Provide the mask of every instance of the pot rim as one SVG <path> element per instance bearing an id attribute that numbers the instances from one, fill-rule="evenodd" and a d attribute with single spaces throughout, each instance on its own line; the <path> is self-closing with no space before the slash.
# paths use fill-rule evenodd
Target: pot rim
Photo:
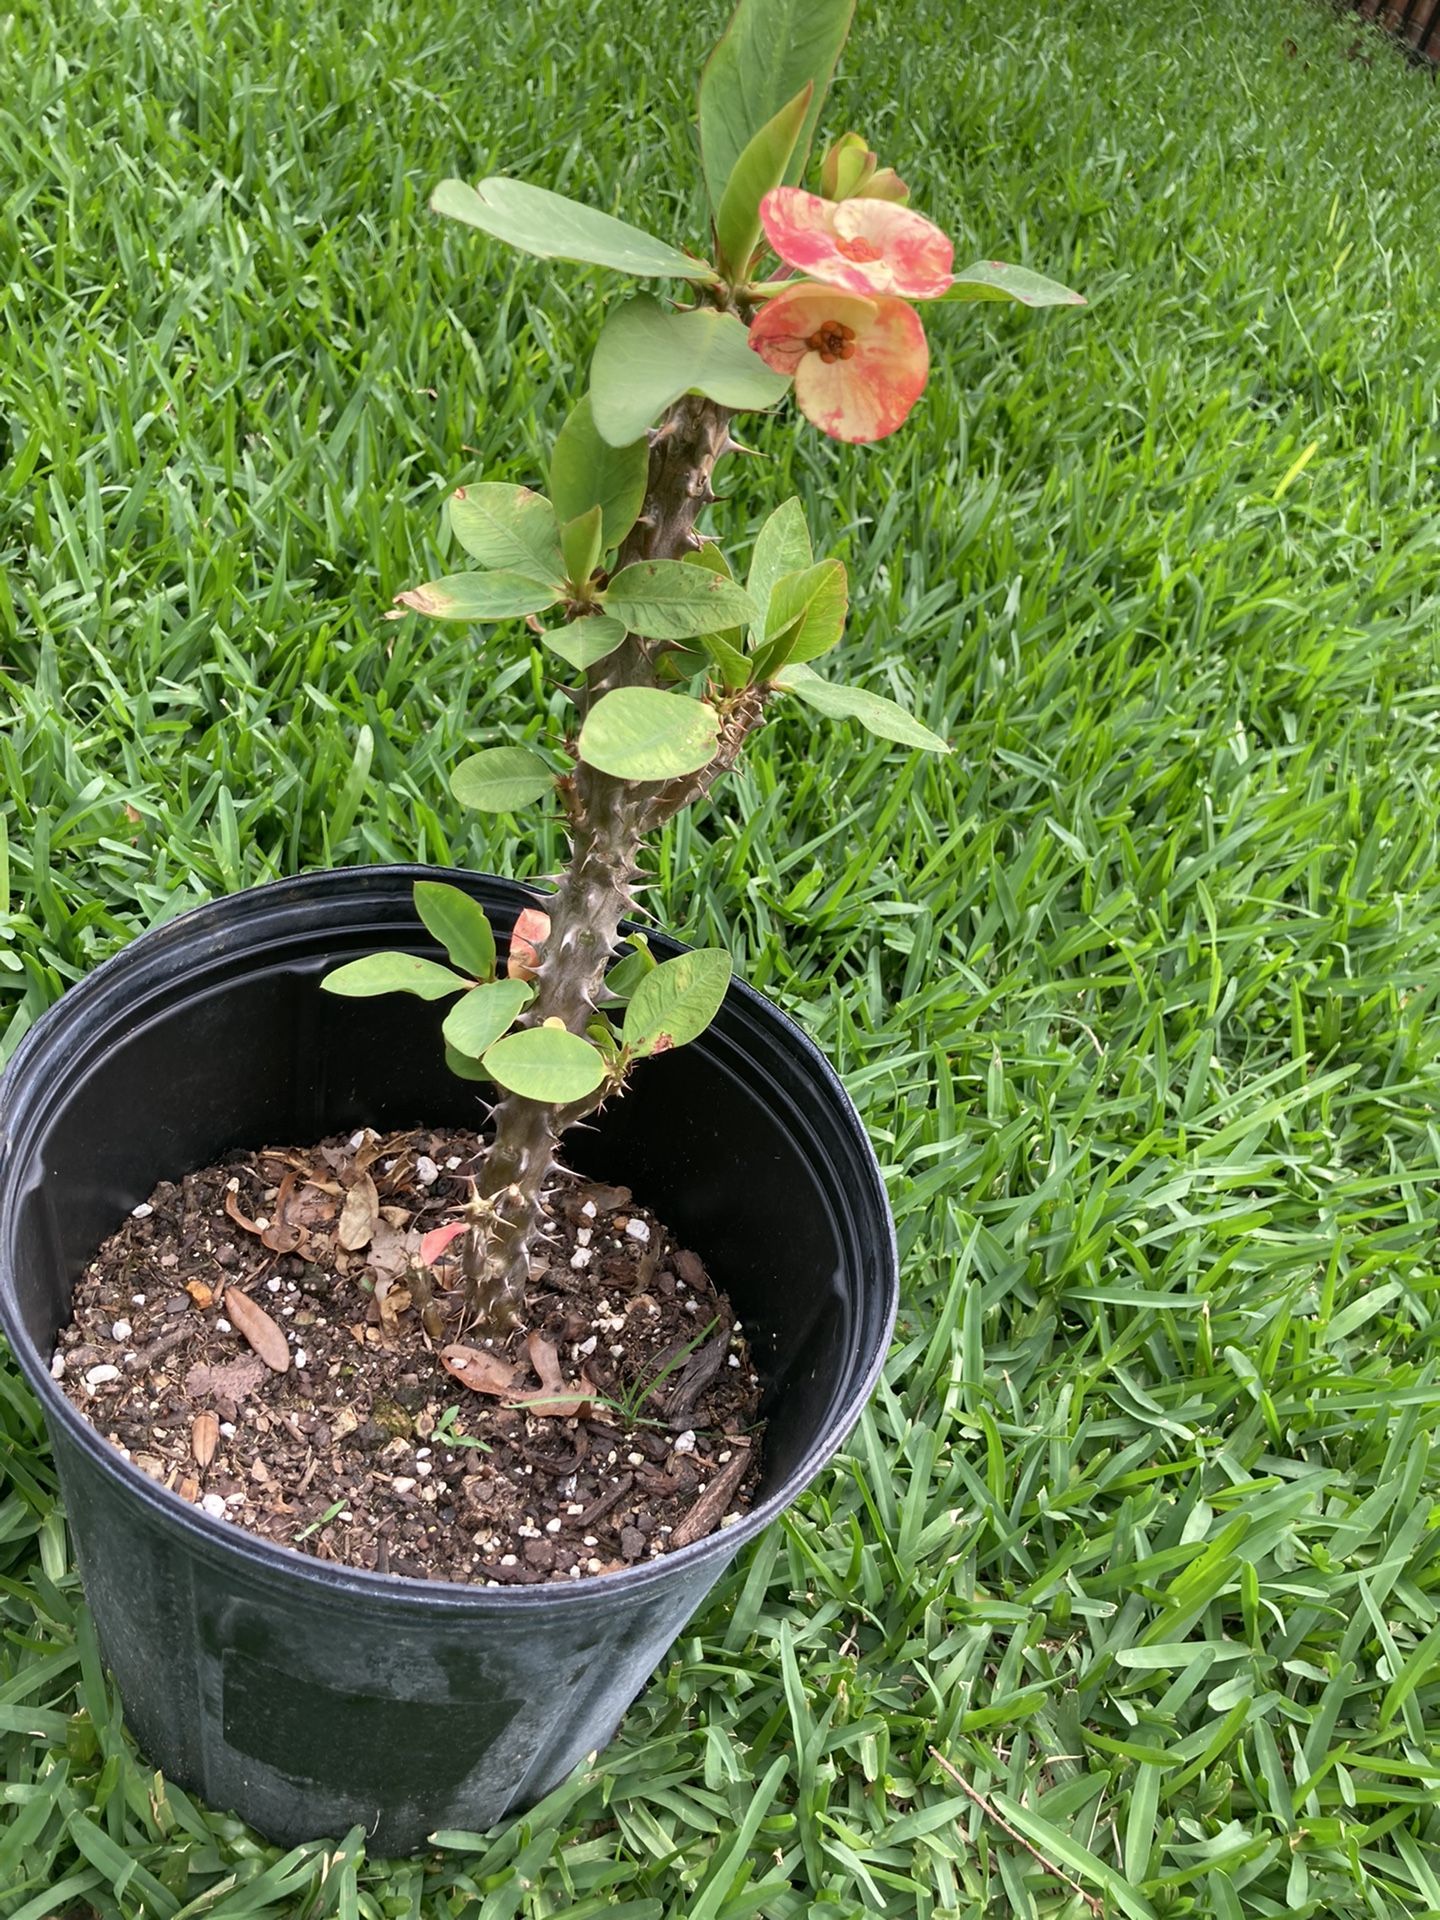
<path id="1" fill-rule="evenodd" d="M 898 1308 L 898 1252 L 893 1221 L 874 1149 L 839 1076 L 807 1033 L 777 1005 L 739 979 L 732 979 L 726 1001 L 745 1010 L 750 1024 L 779 1030 L 860 1146 L 875 1217 L 885 1222 L 884 1265 L 889 1297 L 883 1334 L 838 1407 L 783 1483 L 736 1522 L 676 1551 L 612 1572 L 520 1587 L 392 1576 L 316 1558 L 266 1539 L 234 1522 L 216 1519 L 153 1480 L 120 1453 L 63 1393 L 11 1305 L 14 1291 L 9 1230 L 0 1231 L 0 1331 L 48 1421 L 147 1507 L 188 1535 L 191 1548 L 214 1565 L 241 1561 L 262 1576 L 288 1575 L 327 1593 L 369 1599 L 380 1611 L 453 1613 L 588 1608 L 602 1591 L 624 1601 L 715 1560 L 727 1561 L 768 1527 L 827 1466 L 861 1418 L 887 1357 Z M 229 922 L 237 901 L 269 900 L 278 908 L 294 894 L 365 894 L 375 882 L 438 878 L 510 896 L 516 910 L 546 897 L 543 891 L 500 875 L 412 863 L 379 863 L 369 866 L 315 869 L 203 902 L 142 933 L 68 989 L 25 1033 L 0 1078 L 0 1111 L 8 1089 L 41 1066 L 89 1009 L 164 959 L 179 929 L 192 935 Z M 17 1146 L 24 1146 L 43 1114 L 23 1115 L 19 1129 L 7 1116 L 0 1138 L 0 1223 L 13 1209 Z M 653 946 L 676 954 L 686 947 L 667 933 L 644 928 Z"/>

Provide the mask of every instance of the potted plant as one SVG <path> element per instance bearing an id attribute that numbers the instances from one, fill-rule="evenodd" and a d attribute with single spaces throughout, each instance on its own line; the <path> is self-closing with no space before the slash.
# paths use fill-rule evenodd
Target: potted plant
<path id="1" fill-rule="evenodd" d="M 4 1079 L 0 1199 L 0 1321 L 49 1418 L 85 1585 L 136 1736 L 167 1771 L 284 1841 L 363 1824 L 381 1851 L 413 1849 L 437 1826 L 481 1827 L 535 1800 L 600 1744 L 725 1564 L 822 1468 L 859 1413 L 883 1358 L 897 1298 L 894 1247 L 878 1168 L 843 1089 L 799 1029 L 732 978 L 729 955 L 645 935 L 632 922 L 647 840 L 709 792 L 782 699 L 922 751 L 946 745 L 896 704 L 822 676 L 812 664 L 840 641 L 849 595 L 843 564 L 816 556 L 798 500 L 781 502 L 759 528 L 742 581 L 704 523 L 717 462 L 741 452 L 734 416 L 773 409 L 792 391 L 804 418 L 841 441 L 874 442 L 899 428 L 925 386 L 929 350 L 915 302 L 1006 298 L 1041 306 L 1079 298 L 1029 272 L 990 261 L 954 274 L 950 243 L 855 134 L 830 147 L 813 193 L 799 185 L 853 0 L 807 0 L 801 33 L 789 0 L 744 0 L 700 81 L 700 131 L 714 243 L 704 260 L 540 187 L 505 178 L 441 184 L 433 207 L 525 252 L 684 288 L 680 305 L 641 291 L 609 303 L 589 374 L 555 440 L 545 491 L 479 481 L 449 499 L 449 530 L 476 565 L 402 593 L 398 612 L 476 623 L 524 622 L 568 686 L 574 718 L 563 737 L 485 747 L 453 770 L 460 803 L 507 813 L 554 794 L 565 814 L 572 856 L 554 891 L 404 867 L 303 876 L 197 910 L 140 939 L 84 982 L 28 1034 Z M 518 1587 L 413 1579 L 309 1557 L 252 1535 L 139 1469 L 60 1391 L 51 1360 L 77 1275 L 124 1214 L 237 1141 L 308 1140 L 364 1126 L 473 1124 L 479 1082 L 496 1090 L 488 1148 L 457 1217 L 410 1241 L 404 1290 L 387 1296 L 419 1360 L 481 1396 L 509 1391 L 561 1144 L 572 1167 L 628 1186 L 706 1256 L 735 1302 L 765 1391 L 765 1465 L 752 1503 L 619 1570 Z M 278 1339 L 277 1372 L 291 1364 L 285 1333 L 243 1287 L 221 1296 L 256 1352 Z M 568 1414 L 588 1411 L 596 1390 L 582 1375 L 552 1387 Z M 96 1395 L 122 1371 L 101 1364 L 83 1382 Z"/>

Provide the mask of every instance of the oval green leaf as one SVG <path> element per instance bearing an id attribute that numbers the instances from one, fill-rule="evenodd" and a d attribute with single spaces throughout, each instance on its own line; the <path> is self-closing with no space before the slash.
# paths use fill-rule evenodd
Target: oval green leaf
<path id="1" fill-rule="evenodd" d="M 770 597 L 776 582 L 787 574 L 807 568 L 812 564 L 813 552 L 803 507 L 798 497 L 791 497 L 770 514 L 760 531 L 753 551 L 747 586 L 761 624 L 765 621 Z"/>
<path id="2" fill-rule="evenodd" d="M 505 746 L 481 751 L 458 764 L 450 775 L 451 792 L 460 805 L 486 812 L 511 812 L 540 798 L 553 787 L 556 775 L 539 756 L 523 746 Z"/>
<path id="3" fill-rule="evenodd" d="M 559 590 L 517 572 L 494 572 L 454 574 L 396 595 L 396 605 L 436 618 L 472 621 L 493 621 L 541 612 L 560 599 Z"/>
<path id="4" fill-rule="evenodd" d="M 599 598 L 606 611 L 623 621 L 628 631 L 659 639 L 686 639 L 748 623 L 755 618 L 755 608 L 746 591 L 725 575 L 678 560 L 640 561 L 622 569 Z"/>
<path id="5" fill-rule="evenodd" d="M 492 929 L 483 908 L 470 895 L 447 883 L 420 880 L 414 885 L 413 894 L 416 909 L 423 924 L 444 946 L 452 963 L 475 980 L 484 981 L 493 978 L 495 970 L 495 944 Z"/>
<path id="6" fill-rule="evenodd" d="M 699 771 L 712 760 L 718 744 L 718 719 L 713 707 L 684 695 L 651 688 L 618 688 L 604 695 L 589 712 L 579 735 L 580 755 L 587 763 L 617 778 L 641 782 L 664 781 Z"/>
<path id="7" fill-rule="evenodd" d="M 461 998 L 447 1013 L 442 1030 L 447 1046 L 468 1060 L 477 1060 L 510 1029 L 515 1019 L 532 997 L 533 989 L 524 982 L 506 979 L 475 987 Z"/>
<path id="8" fill-rule="evenodd" d="M 733 410 L 764 409 L 775 405 L 789 389 L 789 377 L 773 372 L 750 347 L 747 329 L 736 316 L 707 307 L 676 314 L 645 294 L 610 310 L 591 367 L 591 401 L 595 428 L 611 446 L 624 447 L 643 434 L 676 399 L 694 390 Z"/>
<path id="9" fill-rule="evenodd" d="M 429 959 L 397 952 L 381 952 L 350 962 L 328 972 L 320 983 L 325 991 L 348 997 L 368 997 L 394 992 L 405 992 L 426 1000 L 436 1000 L 470 987 L 470 980 Z"/>
<path id="10" fill-rule="evenodd" d="M 493 1080 L 511 1093 L 549 1105 L 567 1105 L 587 1097 L 601 1085 L 606 1071 L 603 1057 L 590 1042 L 562 1028 L 541 1026 L 517 1030 L 492 1044 L 485 1053 L 482 1062 Z"/>
<path id="11" fill-rule="evenodd" d="M 510 178 L 492 176 L 481 180 L 475 188 L 457 179 L 443 180 L 431 196 L 431 210 L 472 226 L 520 250 L 543 259 L 563 259 L 614 268 L 638 277 L 671 277 L 713 282 L 718 278 L 714 269 L 630 224 L 544 188 Z"/>
<path id="12" fill-rule="evenodd" d="M 954 276 L 950 287 L 941 298 L 948 301 L 966 302 L 989 301 L 1012 301 L 1033 308 L 1061 305 L 1081 306 L 1088 304 L 1083 296 L 1055 281 L 1026 268 L 997 261 L 978 261 Z"/>
<path id="13" fill-rule="evenodd" d="M 521 486 L 484 482 L 457 489 L 451 496 L 448 505 L 451 526 L 464 550 L 485 569 L 505 570 L 553 587 L 563 586 L 566 576 L 556 510 L 542 494 Z"/>
<path id="14" fill-rule="evenodd" d="M 557 630 L 544 633 L 541 638 L 544 645 L 578 671 L 584 671 L 616 650 L 626 638 L 627 630 L 624 623 L 610 615 L 594 615 L 579 619 Z"/>
<path id="15" fill-rule="evenodd" d="M 830 651 L 841 638 L 848 609 L 848 586 L 844 565 L 832 557 L 777 581 L 770 597 L 766 619 L 766 660 L 756 662 L 757 679 L 768 680 L 784 662 L 804 662 Z"/>
<path id="16" fill-rule="evenodd" d="M 729 953 L 722 949 L 697 949 L 660 964 L 641 979 L 629 999 L 623 1030 L 624 1043 L 637 1058 L 691 1042 L 712 1023 L 722 1004 L 734 970 Z"/>
<path id="17" fill-rule="evenodd" d="M 627 445 L 613 446 L 600 435 L 595 426 L 590 395 L 584 395 L 561 428 L 552 453 L 549 476 L 550 493 L 558 518 L 567 523 L 598 505 L 602 511 L 602 545 L 607 549 L 617 546 L 632 527 L 643 505 L 649 466 L 648 445 L 642 435 Z"/>
<path id="18" fill-rule="evenodd" d="M 951 747 L 895 702 L 866 690 L 837 684 L 824 680 L 807 666 L 792 663 L 782 669 L 774 684 L 782 691 L 791 691 L 826 718 L 853 719 L 877 737 L 922 750 L 949 754 Z"/>
<path id="19" fill-rule="evenodd" d="M 801 178 L 821 108 L 850 25 L 855 0 L 740 0 L 728 27 L 702 72 L 699 95 L 699 117 L 704 175 L 712 207 L 719 207 L 732 172 L 753 136 L 809 82 L 814 88 L 801 130 L 783 174 L 792 185 Z"/>
<path id="20" fill-rule="evenodd" d="M 814 96 L 814 82 L 808 80 L 798 93 L 755 133 L 738 158 L 730 174 L 716 214 L 716 231 L 721 269 L 732 279 L 744 276 L 761 234 L 760 203 L 767 192 L 781 184 Z"/>
<path id="21" fill-rule="evenodd" d="M 447 1068 L 457 1077 L 471 1081 L 490 1081 L 490 1076 L 480 1061 L 469 1059 L 447 1044 L 444 1048 L 444 1057 Z"/>
<path id="22" fill-rule="evenodd" d="M 560 531 L 567 580 L 578 593 L 585 588 L 600 565 L 603 549 L 603 510 L 597 503 L 580 515 L 564 524 Z"/>

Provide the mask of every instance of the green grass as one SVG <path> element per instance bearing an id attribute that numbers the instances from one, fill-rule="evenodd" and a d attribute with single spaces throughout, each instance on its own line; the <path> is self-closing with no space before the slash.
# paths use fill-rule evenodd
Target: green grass
<path id="1" fill-rule="evenodd" d="M 905 1255 L 905 1310 L 884 1385 L 841 1461 L 723 1583 L 595 1767 L 521 1823 L 399 1865 L 366 1857 L 362 1835 L 281 1855 L 148 1773 L 126 1741 L 71 1569 L 45 1444 L 25 1390 L 0 1371 L 0 1914 L 572 1920 L 787 1920 L 884 1912 L 927 1920 L 1440 1915 L 1439 1032 L 1440 432 L 1434 357 L 1437 95 L 1396 55 L 1346 61 L 1354 28 L 1302 3 L 1078 0 L 1052 9 L 867 0 L 828 125 L 863 127 L 970 257 L 1008 254 L 1089 292 L 1090 311 L 1030 317 L 993 307 L 931 317 L 936 376 L 903 435 L 859 453 L 762 423 L 723 524 L 741 548 L 787 483 L 855 576 L 849 676 L 908 701 L 957 748 L 940 764 L 784 713 L 716 808 L 676 827 L 659 857 L 665 919 L 694 938 L 731 942 L 741 968 L 805 1021 L 842 1068 L 885 1162 Z M 151 0 L 58 9 L 25 0 L 0 20 L 0 166 L 13 185 L 0 288 L 1 1014 L 8 1046 L 64 986 L 138 930 L 204 896 L 309 865 L 413 856 L 535 873 L 556 864 L 557 830 L 459 815 L 444 769 L 555 698 L 525 647 L 380 618 L 394 591 L 432 567 L 442 490 L 479 473 L 532 480 L 598 313 L 585 272 L 521 264 L 423 213 L 434 180 L 503 166 L 640 215 L 656 231 L 695 241 L 698 165 L 676 136 L 720 7 L 659 15 L 630 5 Z"/>

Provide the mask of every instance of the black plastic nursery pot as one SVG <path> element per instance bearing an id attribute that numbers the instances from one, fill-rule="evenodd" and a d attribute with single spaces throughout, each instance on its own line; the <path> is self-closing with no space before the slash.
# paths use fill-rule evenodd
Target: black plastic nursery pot
<path id="1" fill-rule="evenodd" d="M 204 1514 L 127 1462 L 58 1390 L 48 1366 L 75 1280 L 103 1240 L 152 1189 L 239 1147 L 309 1143 L 345 1129 L 478 1124 L 480 1091 L 448 1074 L 438 1038 L 442 1008 L 405 997 L 343 1001 L 318 990 L 334 964 L 384 946 L 439 954 L 413 912 L 413 881 L 441 877 L 474 893 L 503 937 L 533 895 L 512 882 L 415 866 L 314 873 L 205 905 L 140 938 L 70 991 L 26 1036 L 0 1082 L 0 1325 L 48 1420 L 83 1584 L 133 1732 L 148 1758 L 181 1784 L 286 1844 L 364 1827 L 377 1854 L 415 1851 L 436 1828 L 481 1829 L 534 1803 L 612 1736 L 624 1711 L 738 1550 L 772 1522 L 831 1458 L 860 1414 L 886 1352 L 898 1299 L 894 1234 L 875 1157 L 840 1082 L 800 1028 L 739 983 L 701 1041 L 642 1066 L 628 1094 L 565 1144 L 575 1170 L 627 1186 L 703 1257 L 745 1323 L 765 1389 L 765 1473 L 755 1507 L 727 1531 L 624 1571 L 557 1584 L 504 1589 L 402 1579 L 320 1562 Z M 653 936 L 662 958 L 680 948 Z"/>

